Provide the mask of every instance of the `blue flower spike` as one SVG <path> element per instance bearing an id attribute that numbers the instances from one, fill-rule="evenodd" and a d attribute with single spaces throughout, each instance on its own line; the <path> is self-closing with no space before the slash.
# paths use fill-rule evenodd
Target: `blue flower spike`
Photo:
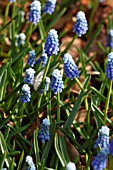
<path id="1" fill-rule="evenodd" d="M 14 0 L 9 0 L 9 2 L 11 2 L 12 3 L 16 1 Z"/>
<path id="2" fill-rule="evenodd" d="M 48 33 L 48 37 L 47 37 L 44 49 L 46 54 L 47 54 L 48 57 L 53 55 L 57 55 L 59 50 L 59 43 L 57 31 L 55 29 L 51 29 Z"/>
<path id="3" fill-rule="evenodd" d="M 79 76 L 79 72 L 77 67 L 72 57 L 69 53 L 66 53 L 63 58 L 64 62 L 64 72 L 66 75 L 66 77 L 71 79 L 72 81 L 74 78 L 74 77 L 78 78 Z"/>
<path id="4" fill-rule="evenodd" d="M 113 137 L 110 143 L 110 153 L 112 156 L 113 158 Z"/>
<path id="5" fill-rule="evenodd" d="M 42 125 L 41 125 L 38 138 L 40 139 L 43 144 L 46 140 L 50 140 L 49 127 L 50 123 L 48 119 L 46 118 L 44 119 L 43 120 Z"/>
<path id="6" fill-rule="evenodd" d="M 45 5 L 44 8 L 44 13 L 47 14 L 51 15 L 55 10 L 56 5 L 56 1 L 58 0 L 47 0 Z"/>
<path id="7" fill-rule="evenodd" d="M 62 92 L 63 87 L 64 89 L 64 84 L 63 83 L 61 74 L 59 70 L 57 69 L 55 69 L 52 74 L 52 78 L 50 86 L 51 86 L 51 88 L 54 92 L 54 94 L 57 94 L 58 92 Z"/>
<path id="8" fill-rule="evenodd" d="M 36 62 L 36 56 L 35 58 L 36 55 L 35 50 L 33 50 L 29 52 L 29 57 L 27 61 L 27 63 L 30 67 L 34 67 L 34 66 Z"/>
<path id="9" fill-rule="evenodd" d="M 29 21 L 31 22 L 35 25 L 37 25 L 37 24 L 39 21 L 41 17 L 41 3 L 37 0 L 35 0 L 31 3 L 30 8 L 30 12 L 28 18 Z"/>
<path id="10" fill-rule="evenodd" d="M 111 47 L 109 48 L 113 49 L 113 29 L 109 30 L 109 32 L 107 38 L 107 47 Z"/>
<path id="11" fill-rule="evenodd" d="M 27 155 L 25 162 L 26 160 L 26 166 L 25 170 L 36 170 L 35 163 L 34 165 L 32 157 L 28 155 L 28 157 Z"/>
<path id="12" fill-rule="evenodd" d="M 32 85 L 33 84 L 34 78 L 35 70 L 31 68 L 30 68 L 26 70 L 26 74 L 24 80 L 24 82 Z"/>
<path id="13" fill-rule="evenodd" d="M 30 102 L 31 95 L 30 88 L 28 85 L 29 84 L 24 84 L 22 87 L 22 94 L 20 100 L 21 104 L 22 103 Z"/>
<path id="14" fill-rule="evenodd" d="M 86 34 L 87 30 L 88 30 L 88 26 L 87 21 L 85 15 L 85 13 L 81 11 L 79 11 L 76 16 L 76 24 L 75 22 L 73 31 L 77 33 L 76 34 L 80 37 L 85 34 Z"/>
<path id="15" fill-rule="evenodd" d="M 47 64 L 48 58 L 47 54 L 44 52 L 43 52 L 39 59 L 36 61 L 39 65 L 41 61 L 42 63 L 42 67 L 43 67 Z"/>
<path id="16" fill-rule="evenodd" d="M 112 52 L 108 54 L 108 60 L 106 70 L 106 77 L 112 81 L 113 79 L 113 52 Z"/>
<path id="17" fill-rule="evenodd" d="M 102 126 L 100 130 L 99 128 L 98 138 L 95 143 L 94 147 L 97 148 L 99 144 L 101 148 L 105 147 L 109 147 L 109 128 L 106 126 Z"/>
<path id="18" fill-rule="evenodd" d="M 93 170 L 104 170 L 102 169 L 106 168 L 107 162 L 108 161 L 109 147 L 106 147 L 102 148 L 98 154 L 94 159 L 92 162 Z"/>

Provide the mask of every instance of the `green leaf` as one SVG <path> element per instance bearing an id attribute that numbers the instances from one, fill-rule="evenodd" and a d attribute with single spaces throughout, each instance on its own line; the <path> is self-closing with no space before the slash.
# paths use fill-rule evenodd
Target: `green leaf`
<path id="1" fill-rule="evenodd" d="M 23 169 L 22 168 L 22 163 L 24 156 L 24 150 L 23 150 L 18 164 L 17 170 Z"/>
<path id="2" fill-rule="evenodd" d="M 55 16 L 54 17 L 50 23 L 47 27 L 47 30 L 46 28 L 47 32 L 48 32 L 56 22 L 65 12 L 66 10 L 66 8 L 62 8 L 64 9 L 62 10 Z"/>
<path id="3" fill-rule="evenodd" d="M 6 142 L 3 136 L 2 132 L 0 132 L 0 145 L 1 151 L 3 155 L 6 154 L 5 162 L 7 166 L 8 167 L 9 167 L 11 162 L 11 157 L 10 159 L 7 147 Z"/>
<path id="4" fill-rule="evenodd" d="M 55 150 L 60 161 L 63 167 L 65 167 L 66 163 L 66 162 L 62 154 L 62 153 L 59 148 L 58 143 L 58 136 L 56 132 L 55 136 L 55 140 L 54 144 L 55 146 Z"/>
<path id="5" fill-rule="evenodd" d="M 89 49 L 91 45 L 96 38 L 98 36 L 102 29 L 103 25 L 99 25 L 96 31 L 93 35 L 88 43 L 84 49 L 84 53 L 88 53 L 87 52 Z"/>
<path id="6" fill-rule="evenodd" d="M 2 121 L 0 125 L 0 129 L 5 126 L 5 125 L 9 120 L 13 114 L 13 113 L 9 115 L 6 119 Z"/>
<path id="7" fill-rule="evenodd" d="M 36 160 L 36 166 L 38 170 L 39 168 L 38 164 L 40 163 L 39 147 L 38 144 L 38 130 L 37 128 L 34 132 L 34 148 Z"/>
<path id="8" fill-rule="evenodd" d="M 64 137 L 60 136 L 59 135 L 59 140 L 61 151 L 63 155 L 63 156 L 68 164 L 69 160 L 70 162 L 70 158 L 69 158 L 67 150 L 65 141 Z"/>
<path id="9" fill-rule="evenodd" d="M 6 151 L 5 151 L 1 159 L 0 160 L 0 169 L 2 169 L 3 168 L 6 157 Z"/>

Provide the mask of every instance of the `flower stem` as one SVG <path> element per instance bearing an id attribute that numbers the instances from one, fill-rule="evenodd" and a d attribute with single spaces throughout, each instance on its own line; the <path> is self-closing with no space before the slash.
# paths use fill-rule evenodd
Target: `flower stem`
<path id="1" fill-rule="evenodd" d="M 33 23 L 31 22 L 29 26 L 29 30 L 28 30 L 26 42 L 28 43 L 33 29 Z"/>
<path id="2" fill-rule="evenodd" d="M 60 121 L 60 92 L 58 92 L 57 95 L 57 121 Z"/>
<path id="3" fill-rule="evenodd" d="M 108 93 L 105 107 L 104 116 L 104 124 L 106 124 L 107 113 L 109 105 L 110 97 L 112 89 L 112 81 L 110 81 Z"/>

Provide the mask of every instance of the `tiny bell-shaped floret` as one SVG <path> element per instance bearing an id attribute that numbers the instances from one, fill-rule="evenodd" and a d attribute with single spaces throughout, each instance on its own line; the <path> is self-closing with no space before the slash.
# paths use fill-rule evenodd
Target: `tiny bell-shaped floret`
<path id="1" fill-rule="evenodd" d="M 35 25 L 38 23 L 41 17 L 41 3 L 37 0 L 36 0 L 32 2 L 30 6 L 30 12 L 28 18 L 28 20 L 34 24 Z"/>
<path id="2" fill-rule="evenodd" d="M 47 64 L 48 58 L 47 54 L 44 52 L 43 52 L 39 59 L 36 61 L 39 65 L 41 61 L 42 63 L 42 67 L 43 67 Z"/>
<path id="3" fill-rule="evenodd" d="M 106 168 L 108 157 L 109 151 L 109 147 L 106 147 L 102 148 L 98 154 L 94 159 L 92 162 L 93 170 L 104 170 L 102 169 Z"/>
<path id="4" fill-rule="evenodd" d="M 22 87 L 22 94 L 20 100 L 21 104 L 22 103 L 30 102 L 31 95 L 30 88 L 28 85 L 29 84 L 24 84 Z"/>
<path id="5" fill-rule="evenodd" d="M 34 67 L 34 66 L 36 62 L 36 56 L 35 58 L 36 55 L 35 50 L 33 50 L 29 52 L 29 57 L 27 61 L 27 63 L 30 67 Z"/>
<path id="6" fill-rule="evenodd" d="M 99 144 L 101 148 L 108 146 L 109 148 L 109 128 L 106 126 L 102 126 L 101 129 L 99 129 L 98 139 L 97 139 L 95 144 L 94 147 L 97 148 Z"/>
<path id="7" fill-rule="evenodd" d="M 66 170 L 76 170 L 76 167 L 74 163 L 70 162 L 66 165 Z"/>
<path id="8" fill-rule="evenodd" d="M 25 44 L 26 35 L 24 33 L 20 33 L 20 34 L 16 36 L 16 40 L 15 44 L 16 46 L 20 46 Z"/>
<path id="9" fill-rule="evenodd" d="M 74 30 L 72 31 L 76 32 L 76 34 L 80 37 L 86 33 L 88 29 L 88 26 L 87 21 L 85 15 L 85 13 L 81 11 L 80 10 L 77 14 L 76 19 L 76 23 L 74 25 Z"/>
<path id="10" fill-rule="evenodd" d="M 64 72 L 66 75 L 66 77 L 71 78 L 69 79 L 73 80 L 75 76 L 77 79 L 79 76 L 79 72 L 77 66 L 75 64 L 74 60 L 73 60 L 71 55 L 68 53 L 66 53 L 63 58 L 64 62 Z"/>
<path id="11" fill-rule="evenodd" d="M 54 92 L 54 94 L 57 94 L 58 92 L 62 92 L 62 90 L 64 87 L 63 80 L 62 82 L 62 77 L 59 70 L 57 69 L 55 69 L 52 74 L 52 78 L 50 86 L 51 86 L 51 88 Z"/>
<path id="12" fill-rule="evenodd" d="M 26 165 L 25 170 L 36 170 L 35 163 L 34 165 L 32 157 L 28 155 L 28 157 L 27 155 L 25 162 L 26 160 Z"/>
<path id="13" fill-rule="evenodd" d="M 42 125 L 41 125 L 38 138 L 40 139 L 43 144 L 46 140 L 50 140 L 49 127 L 50 123 L 48 119 L 46 118 L 44 119 L 43 120 Z"/>
<path id="14" fill-rule="evenodd" d="M 14 0 L 9 0 L 10 3 L 11 1 L 11 3 L 16 1 Z"/>
<path id="15" fill-rule="evenodd" d="M 48 37 L 47 37 L 44 49 L 48 57 L 53 55 L 57 55 L 59 50 L 59 43 L 57 31 L 55 29 L 51 29 L 48 33 Z"/>
<path id="16" fill-rule="evenodd" d="M 26 70 L 26 74 L 24 80 L 24 82 L 29 84 L 33 84 L 34 78 L 35 70 L 31 68 L 30 68 Z"/>
<path id="17" fill-rule="evenodd" d="M 107 38 L 107 47 L 111 47 L 109 48 L 113 49 L 113 30 L 112 29 L 110 30 L 109 31 Z"/>
<path id="18" fill-rule="evenodd" d="M 106 77 L 111 80 L 113 80 L 113 52 L 112 52 L 108 54 L 108 60 L 106 70 Z"/>
<path id="19" fill-rule="evenodd" d="M 58 0 L 47 0 L 45 5 L 44 8 L 44 13 L 47 14 L 51 15 L 54 11 L 56 6 L 56 1 Z"/>
<path id="20" fill-rule="evenodd" d="M 110 143 L 110 153 L 112 156 L 113 158 L 113 137 Z"/>

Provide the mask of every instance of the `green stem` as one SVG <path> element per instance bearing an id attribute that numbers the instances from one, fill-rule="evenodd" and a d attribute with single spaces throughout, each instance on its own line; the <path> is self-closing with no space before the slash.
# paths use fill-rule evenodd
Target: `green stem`
<path id="1" fill-rule="evenodd" d="M 105 107 L 104 116 L 104 124 L 106 124 L 107 113 L 109 105 L 110 97 L 112 90 L 112 81 L 110 81 L 108 93 Z"/>
<path id="2" fill-rule="evenodd" d="M 50 65 L 51 57 L 49 57 L 48 62 L 46 66 L 42 80 L 42 82 L 43 82 L 46 76 Z M 42 99 L 42 95 L 43 95 L 42 93 L 40 97 L 40 93 L 39 95 L 38 100 L 38 110 L 40 107 L 41 101 Z"/>
<path id="3" fill-rule="evenodd" d="M 47 106 L 47 117 L 51 125 L 52 121 L 51 112 L 51 91 L 49 91 L 48 94 L 48 99 L 47 99 L 49 102 Z"/>
<path id="4" fill-rule="evenodd" d="M 31 22 L 29 26 L 29 30 L 28 30 L 26 42 L 28 43 L 33 29 L 33 23 Z"/>
<path id="5" fill-rule="evenodd" d="M 57 95 L 57 121 L 60 121 L 60 92 L 58 92 Z"/>
<path id="6" fill-rule="evenodd" d="M 84 92 L 83 86 L 82 85 L 79 80 L 75 77 L 74 78 L 74 79 L 80 88 L 82 92 L 83 91 Z M 87 97 L 83 100 L 85 100 L 85 107 L 88 112 L 88 104 Z"/>

